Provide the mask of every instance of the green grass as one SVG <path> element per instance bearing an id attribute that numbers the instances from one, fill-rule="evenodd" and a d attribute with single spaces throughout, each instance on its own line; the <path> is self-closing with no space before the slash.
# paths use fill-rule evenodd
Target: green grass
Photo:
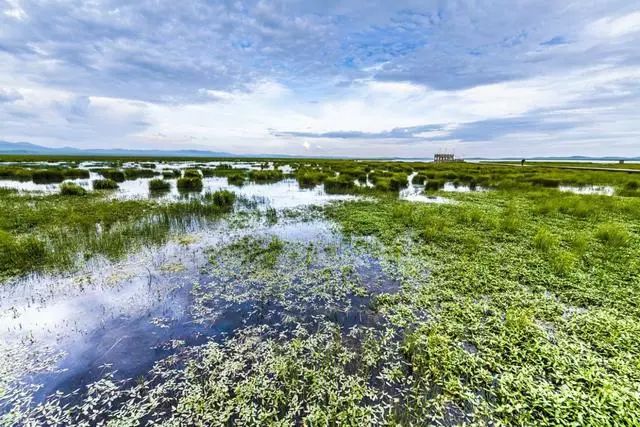
<path id="1" fill-rule="evenodd" d="M 200 179 L 203 176 L 200 170 L 196 169 L 185 169 L 183 173 L 183 177 L 186 178 L 196 178 Z"/>
<path id="2" fill-rule="evenodd" d="M 635 218 L 640 212 L 640 204 L 632 199 L 591 196 L 570 196 L 571 202 L 564 204 L 565 195 L 551 190 L 505 191 L 458 195 L 456 205 L 428 205 L 383 199 L 373 202 L 350 202 L 327 209 L 349 235 L 374 235 L 388 245 L 388 257 L 405 268 L 406 281 L 417 281 L 424 273 L 417 267 L 425 262 L 430 271 L 427 285 L 380 300 L 377 305 L 399 328 L 407 328 L 401 349 L 415 381 L 401 418 L 406 424 L 428 418 L 444 423 L 452 408 L 473 407 L 474 419 L 481 424 L 532 425 L 634 425 L 640 414 L 640 399 L 635 394 L 640 378 L 638 359 L 640 308 L 640 228 Z M 590 206 L 588 214 L 563 207 L 582 199 Z"/>
<path id="3" fill-rule="evenodd" d="M 313 212 L 333 220 L 342 230 L 344 245 L 380 258 L 382 268 L 393 272 L 399 288 L 371 297 L 370 306 L 381 319 L 372 329 L 361 325 L 347 331 L 331 324 L 332 313 L 321 313 L 318 327 L 270 334 L 267 327 L 248 327 L 184 355 L 165 375 L 142 383 L 139 389 L 141 406 L 130 405 L 113 424 L 138 424 L 150 414 L 169 412 L 174 424 L 385 425 L 624 425 L 638 425 L 640 414 L 640 198 L 631 196 L 637 189 L 634 176 L 622 172 L 578 171 L 539 166 L 450 165 L 310 159 L 279 160 L 276 165 L 291 164 L 301 186 L 323 183 L 327 192 L 365 194 L 367 198 L 329 205 Z M 231 192 L 206 193 L 202 199 L 180 204 L 162 204 L 149 201 L 108 201 L 93 193 L 83 197 L 27 196 L 0 190 L 0 276 L 7 277 L 32 271 L 65 269 L 77 264 L 77 259 L 99 254 L 116 258 L 140 246 L 165 241 L 174 222 L 196 215 L 214 218 L 232 208 L 235 198 Z M 224 272 L 224 280 L 236 285 L 242 273 L 260 286 L 246 297 L 272 304 L 308 286 L 310 276 L 320 280 L 304 300 L 335 304 L 335 294 L 341 292 L 349 298 L 357 296 L 355 284 L 344 284 L 337 268 L 317 268 L 317 254 L 334 252 L 346 271 L 354 268 L 343 253 L 310 241 L 306 250 L 274 236 L 236 239 L 228 248 L 213 248 L 208 273 Z M 447 194 L 453 204 L 431 204 L 400 201 L 395 194 L 413 171 L 436 193 L 445 182 L 486 186 L 487 192 Z M 592 185 L 614 186 L 616 196 L 581 195 L 559 192 L 557 185 Z M 287 219 L 287 212 L 272 210 L 263 215 L 269 225 Z M 368 172 L 376 189 L 358 188 L 352 182 Z M 217 284 L 215 288 L 242 303 L 242 293 Z M 252 180 L 267 178 L 272 171 L 254 171 Z M 293 279 L 284 266 L 301 274 Z M 218 269 L 225 261 L 231 270 Z"/>
<path id="4" fill-rule="evenodd" d="M 340 175 L 341 176 L 326 178 L 324 181 L 324 187 L 325 191 L 329 194 L 339 194 L 349 192 L 355 188 L 355 184 L 353 180 L 350 176 L 346 176 Z"/>
<path id="5" fill-rule="evenodd" d="M 109 179 L 98 179 L 93 181 L 92 185 L 94 190 L 113 190 L 118 188 L 118 184 L 116 181 Z"/>
<path id="6" fill-rule="evenodd" d="M 124 174 L 126 180 L 135 180 L 141 178 L 152 178 L 156 176 L 160 175 L 160 173 L 152 169 L 127 168 L 123 170 Z"/>
<path id="7" fill-rule="evenodd" d="M 165 192 L 170 190 L 171 188 L 171 183 L 162 179 L 153 179 L 148 182 L 149 189 L 150 191 L 159 192 Z"/>
<path id="8" fill-rule="evenodd" d="M 106 179 L 110 179 L 116 182 L 124 182 L 126 178 L 125 174 L 122 170 L 114 169 L 96 169 L 96 172 Z"/>
<path id="9" fill-rule="evenodd" d="M 221 190 L 211 193 L 205 193 L 204 199 L 210 202 L 215 206 L 223 210 L 231 210 L 236 199 L 235 193 L 225 190 Z"/>
<path id="10" fill-rule="evenodd" d="M 201 191 L 203 187 L 203 183 L 202 179 L 198 174 L 198 177 L 185 177 L 177 179 L 177 186 L 178 190 L 188 192 L 197 192 Z"/>
<path id="11" fill-rule="evenodd" d="M 257 183 L 270 183 L 277 182 L 283 179 L 284 175 L 282 171 L 278 169 L 273 170 L 253 170 L 249 172 L 249 179 Z"/>
<path id="12" fill-rule="evenodd" d="M 58 195 L 40 196 L 24 196 L 12 191 L 0 191 L 0 198 L 3 207 L 0 211 L 0 279 L 37 271 L 62 271 L 75 268 L 80 260 L 96 255 L 102 255 L 112 259 L 116 259 L 143 245 L 163 243 L 174 228 L 184 220 L 195 217 L 215 219 L 232 208 L 228 201 L 234 197 L 226 191 L 221 195 L 211 194 L 212 200 L 222 200 L 218 202 L 192 200 L 187 203 L 158 203 L 146 200 L 107 200 L 97 193 L 90 193 L 80 197 Z"/>
<path id="13" fill-rule="evenodd" d="M 60 185 L 60 194 L 64 196 L 83 196 L 87 194 L 87 192 L 84 188 L 77 184 L 70 182 L 66 182 Z"/>

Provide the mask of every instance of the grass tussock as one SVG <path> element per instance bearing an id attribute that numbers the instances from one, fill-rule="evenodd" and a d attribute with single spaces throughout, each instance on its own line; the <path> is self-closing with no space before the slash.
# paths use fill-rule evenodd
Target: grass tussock
<path id="1" fill-rule="evenodd" d="M 113 190 L 118 189 L 118 184 L 116 181 L 109 179 L 97 179 L 92 182 L 93 189 L 96 190 Z"/>
<path id="2" fill-rule="evenodd" d="M 200 192 L 203 188 L 203 183 L 202 178 L 198 176 L 199 177 L 185 177 L 177 179 L 177 186 L 178 190 L 188 192 Z"/>
<path id="3" fill-rule="evenodd" d="M 66 182 L 60 185 L 60 194 L 63 196 L 84 196 L 87 194 L 87 190 L 79 185 L 71 182 Z"/>
<path id="4" fill-rule="evenodd" d="M 148 182 L 149 189 L 150 191 L 155 192 L 163 192 L 170 191 L 171 187 L 171 183 L 162 179 L 153 179 Z"/>

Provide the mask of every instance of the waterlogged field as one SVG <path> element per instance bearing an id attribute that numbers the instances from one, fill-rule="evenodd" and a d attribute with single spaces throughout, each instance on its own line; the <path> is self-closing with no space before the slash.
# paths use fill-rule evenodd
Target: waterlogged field
<path id="1" fill-rule="evenodd" d="M 335 425 L 640 425 L 640 173 L 559 168 L 552 165 L 431 164 L 427 163 L 331 160 L 291 160 L 69 159 L 7 158 L 0 166 L 0 417 L 1 425 Z"/>

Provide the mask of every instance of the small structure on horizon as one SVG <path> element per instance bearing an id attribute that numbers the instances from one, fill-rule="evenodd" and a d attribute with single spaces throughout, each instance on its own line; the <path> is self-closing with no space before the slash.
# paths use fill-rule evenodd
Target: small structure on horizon
<path id="1" fill-rule="evenodd" d="M 438 153 L 434 154 L 434 162 L 437 163 L 456 162 L 460 162 L 464 160 L 460 159 L 456 159 L 454 155 L 455 154 L 441 153 Z"/>

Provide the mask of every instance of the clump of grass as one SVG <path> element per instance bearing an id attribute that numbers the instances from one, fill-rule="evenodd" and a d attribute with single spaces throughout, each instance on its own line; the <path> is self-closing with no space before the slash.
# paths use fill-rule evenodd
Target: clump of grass
<path id="1" fill-rule="evenodd" d="M 556 247 L 557 241 L 554 235 L 546 228 L 540 228 L 534 237 L 533 242 L 535 248 L 541 252 L 545 253 L 549 253 L 552 249 Z"/>
<path id="2" fill-rule="evenodd" d="M 98 179 L 93 181 L 92 185 L 94 190 L 113 190 L 118 188 L 118 184 L 116 181 L 109 179 Z"/>
<path id="3" fill-rule="evenodd" d="M 324 188 L 327 193 L 332 194 L 339 194 L 343 193 L 348 192 L 354 188 L 355 184 L 353 180 L 349 177 L 340 175 L 341 176 L 326 178 L 324 182 Z"/>
<path id="4" fill-rule="evenodd" d="M 127 180 L 133 180 L 141 178 L 152 178 L 160 174 L 154 170 L 148 169 L 129 168 L 124 170 L 124 175 Z"/>
<path id="5" fill-rule="evenodd" d="M 612 248 L 617 248 L 627 246 L 630 241 L 630 235 L 626 228 L 620 224 L 616 223 L 606 223 L 598 226 L 595 232 L 595 237 L 606 246 Z"/>
<path id="6" fill-rule="evenodd" d="M 150 169 L 154 169 L 156 168 L 156 164 L 154 163 L 140 163 L 140 166 L 143 168 Z"/>
<path id="7" fill-rule="evenodd" d="M 298 183 L 301 188 L 312 188 L 321 183 L 327 176 L 326 174 L 320 171 L 314 170 L 302 169 L 297 172 L 295 176 Z"/>
<path id="8" fill-rule="evenodd" d="M 184 177 L 177 180 L 177 186 L 178 190 L 183 191 L 192 191 L 197 192 L 201 191 L 203 187 L 203 183 L 202 178 L 198 177 Z"/>
<path id="9" fill-rule="evenodd" d="M 445 183 L 445 179 L 427 179 L 424 185 L 425 185 L 424 192 L 430 191 L 436 191 L 441 189 L 444 188 Z"/>
<path id="10" fill-rule="evenodd" d="M 61 185 L 60 190 L 60 194 L 66 196 L 83 196 L 87 194 L 87 192 L 84 188 L 77 184 L 70 182 L 66 182 Z"/>
<path id="11" fill-rule="evenodd" d="M 177 178 L 181 176 L 181 171 L 179 170 L 163 170 L 162 173 L 162 175 L 164 179 L 168 179 Z"/>
<path id="12" fill-rule="evenodd" d="M 20 181 L 27 181 L 32 180 L 32 171 L 21 167 L 0 167 L 0 179 L 6 179 Z"/>
<path id="13" fill-rule="evenodd" d="M 522 224 L 519 212 L 517 210 L 513 205 L 510 205 L 504 210 L 500 224 L 500 229 L 504 232 L 510 234 L 514 234 L 521 230 Z"/>
<path id="14" fill-rule="evenodd" d="M 570 241 L 571 248 L 579 257 L 585 254 L 588 248 L 589 244 L 589 238 L 583 233 L 581 232 L 574 235 Z"/>
<path id="15" fill-rule="evenodd" d="M 558 179 L 549 178 L 541 177 L 535 177 L 528 182 L 530 182 L 534 185 L 541 186 L 549 188 L 557 188 L 560 184 L 560 180 Z"/>
<path id="16" fill-rule="evenodd" d="M 249 176 L 250 180 L 259 183 L 263 183 L 276 182 L 281 180 L 285 177 L 282 171 L 278 169 L 273 170 L 254 170 L 250 171 Z"/>
<path id="17" fill-rule="evenodd" d="M 421 173 L 419 173 L 412 177 L 412 184 L 419 185 L 424 185 L 427 180 L 428 179 L 426 175 Z"/>
<path id="18" fill-rule="evenodd" d="M 32 178 L 34 183 L 56 183 L 61 182 L 66 178 L 62 170 L 54 169 L 42 169 L 40 170 L 34 170 L 32 174 Z"/>
<path id="19" fill-rule="evenodd" d="M 245 178 L 244 174 L 235 174 L 227 176 L 227 183 L 228 185 L 241 186 L 244 184 Z"/>
<path id="20" fill-rule="evenodd" d="M 183 173 L 183 177 L 186 178 L 202 178 L 203 175 L 202 174 L 200 170 L 191 168 L 189 169 L 185 169 Z"/>
<path id="21" fill-rule="evenodd" d="M 206 193 L 204 198 L 223 210 L 230 210 L 233 206 L 236 199 L 236 195 L 232 192 L 227 190 L 221 190 L 211 193 Z"/>
<path id="22" fill-rule="evenodd" d="M 553 255 L 549 257 L 549 261 L 552 271 L 556 274 L 560 276 L 565 276 L 569 274 L 574 268 L 575 262 L 575 258 L 573 254 L 567 251 L 563 250 L 557 250 L 559 251 L 554 251 Z"/>
<path id="23" fill-rule="evenodd" d="M 122 170 L 116 169 L 101 169 L 96 171 L 99 174 L 103 177 L 107 179 L 110 179 L 116 182 L 124 182 L 126 178 L 125 179 L 125 174 Z"/>
<path id="24" fill-rule="evenodd" d="M 162 192 L 169 191 L 171 187 L 171 183 L 162 179 L 151 179 L 148 184 L 149 186 L 149 190 L 155 192 Z"/>

